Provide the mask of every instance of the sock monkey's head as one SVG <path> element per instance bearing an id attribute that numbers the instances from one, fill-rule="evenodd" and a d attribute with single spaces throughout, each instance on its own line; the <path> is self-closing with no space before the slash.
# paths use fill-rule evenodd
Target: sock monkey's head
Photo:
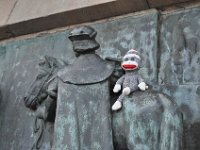
<path id="1" fill-rule="evenodd" d="M 140 64 L 140 60 L 141 60 L 140 56 L 139 56 L 137 51 L 133 49 L 132 49 L 128 51 L 125 55 L 122 60 L 121 67 L 126 71 L 134 70 L 138 68 Z"/>

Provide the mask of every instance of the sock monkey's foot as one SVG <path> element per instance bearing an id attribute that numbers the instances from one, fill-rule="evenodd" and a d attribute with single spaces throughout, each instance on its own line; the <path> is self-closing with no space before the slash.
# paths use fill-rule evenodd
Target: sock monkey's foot
<path id="1" fill-rule="evenodd" d="M 116 101 L 112 106 L 112 110 L 115 111 L 116 111 L 122 108 L 122 102 L 118 101 Z"/>

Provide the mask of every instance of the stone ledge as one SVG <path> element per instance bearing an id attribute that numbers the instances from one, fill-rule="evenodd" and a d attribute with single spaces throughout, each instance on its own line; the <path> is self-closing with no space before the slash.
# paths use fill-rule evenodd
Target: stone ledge
<path id="1" fill-rule="evenodd" d="M 139 0 L 103 0 L 97 1 L 98 0 L 77 1 L 79 0 L 71 1 L 67 0 L 64 2 L 60 0 L 56 1 L 50 0 L 46 3 L 40 0 L 35 0 L 34 3 L 30 1 L 24 0 L 10 0 L 8 3 L 7 0 L 2 0 L 0 3 L 1 12 L 0 17 L 2 18 L 0 24 L 0 40 L 27 34 L 35 33 L 47 30 L 78 24 L 94 21 L 101 19 L 117 16 L 133 12 L 144 10 L 151 8 L 160 7 L 177 3 L 189 1 L 190 0 L 158 0 L 143 0 L 137 1 Z"/>

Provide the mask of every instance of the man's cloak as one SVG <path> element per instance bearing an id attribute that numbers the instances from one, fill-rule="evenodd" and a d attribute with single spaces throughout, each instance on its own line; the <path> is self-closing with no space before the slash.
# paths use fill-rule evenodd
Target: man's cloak
<path id="1" fill-rule="evenodd" d="M 58 150 L 113 150 L 112 132 L 111 123 L 110 105 L 109 86 L 109 78 L 113 72 L 114 66 L 101 59 L 98 55 L 92 54 L 85 54 L 78 57 L 76 61 L 71 65 L 58 73 L 60 79 L 58 85 L 57 111 L 56 114 L 54 140 L 53 149 Z"/>

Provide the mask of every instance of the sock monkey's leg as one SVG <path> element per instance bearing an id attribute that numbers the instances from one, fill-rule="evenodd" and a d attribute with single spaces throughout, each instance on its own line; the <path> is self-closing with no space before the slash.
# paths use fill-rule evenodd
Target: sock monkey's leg
<path id="1" fill-rule="evenodd" d="M 126 95 L 121 94 L 118 98 L 117 101 L 118 101 L 122 102 L 125 96 Z"/>

